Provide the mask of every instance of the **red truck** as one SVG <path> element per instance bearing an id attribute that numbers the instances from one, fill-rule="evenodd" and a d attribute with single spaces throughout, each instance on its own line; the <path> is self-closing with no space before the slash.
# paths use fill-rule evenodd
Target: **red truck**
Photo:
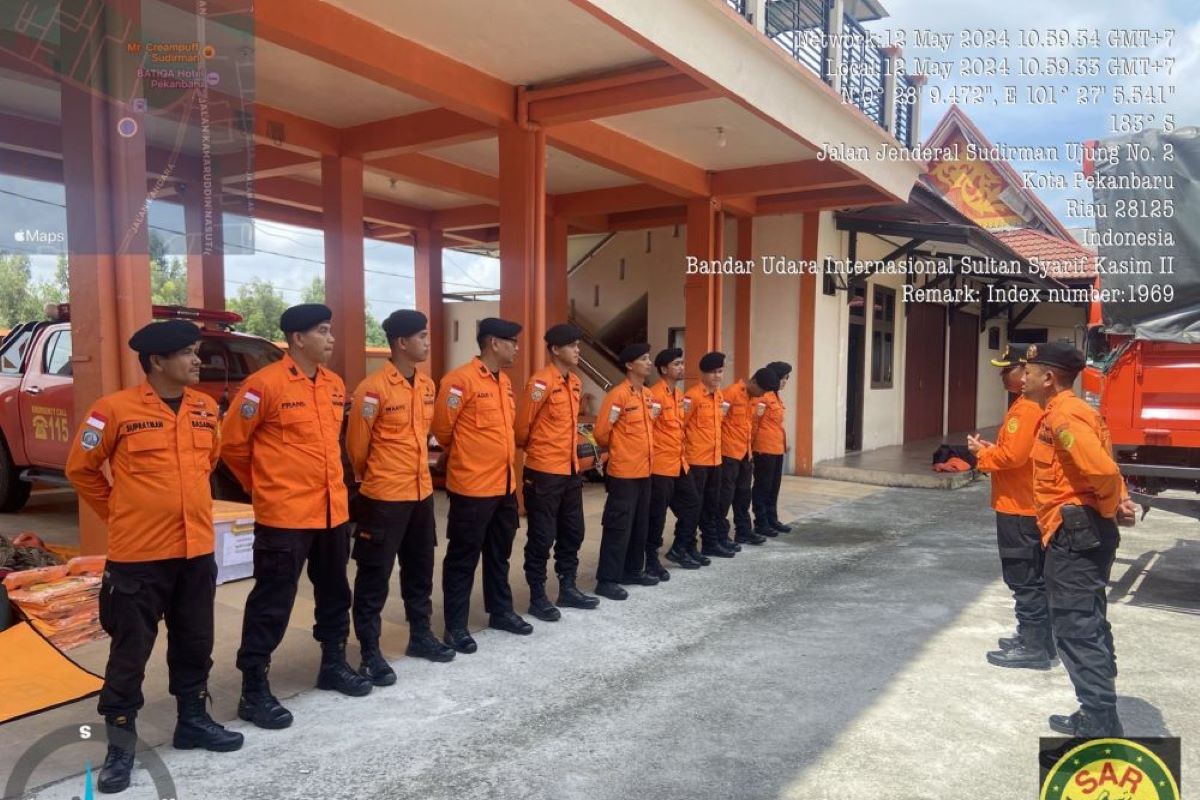
<path id="1" fill-rule="evenodd" d="M 73 429 L 72 344 L 68 305 L 49 306 L 49 319 L 19 324 L 0 342 L 0 512 L 18 512 L 28 500 L 33 482 L 68 485 L 63 473 Z M 197 388 L 215 398 L 223 412 L 242 381 L 254 371 L 281 358 L 284 352 L 266 339 L 230 331 L 229 327 L 241 321 L 239 314 L 168 306 L 153 306 L 154 319 L 184 318 L 202 325 L 203 337 L 200 344 L 201 382 Z M 222 465 L 214 476 L 214 491 L 220 496 L 232 500 L 244 496 Z"/>
<path id="2" fill-rule="evenodd" d="M 1087 364 L 1081 380 L 1084 399 L 1100 410 L 1110 429 L 1114 453 L 1136 502 L 1200 519 L 1200 501 L 1191 496 L 1200 491 L 1200 129 L 1182 128 L 1170 132 L 1147 131 L 1094 145 L 1094 157 L 1085 163 L 1085 174 L 1092 176 L 1098 256 L 1098 290 L 1116 293 L 1117 301 L 1091 303 L 1086 341 Z"/>

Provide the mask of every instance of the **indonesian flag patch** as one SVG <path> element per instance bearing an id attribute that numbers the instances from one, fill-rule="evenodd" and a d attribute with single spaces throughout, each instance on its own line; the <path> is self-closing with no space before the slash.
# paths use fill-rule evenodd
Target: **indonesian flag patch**
<path id="1" fill-rule="evenodd" d="M 546 383 L 540 380 L 535 380 L 532 387 L 531 398 L 534 402 L 538 402 L 542 400 L 545 395 L 545 391 L 547 387 Z"/>
<path id="2" fill-rule="evenodd" d="M 756 407 L 756 414 L 760 417 L 764 415 L 767 409 L 766 403 L 758 403 Z"/>
<path id="3" fill-rule="evenodd" d="M 621 404 L 613 404 L 610 406 L 609 419 L 609 423 L 616 423 L 620 417 L 622 410 Z"/>
<path id="4" fill-rule="evenodd" d="M 463 395 L 463 388 L 455 385 L 450 387 L 449 394 L 447 398 L 447 403 L 449 408 L 454 409 L 458 408 L 461 404 Z"/>
<path id="5" fill-rule="evenodd" d="M 651 418 L 656 419 L 660 416 L 662 409 L 662 405 L 657 402 L 652 402 L 651 407 Z"/>
<path id="6" fill-rule="evenodd" d="M 364 396 L 362 410 L 363 417 L 367 419 L 374 417 L 377 412 L 380 401 L 379 395 L 373 392 L 367 392 Z"/>
<path id="7" fill-rule="evenodd" d="M 85 421 L 85 425 L 101 431 L 106 427 L 107 422 L 107 418 L 98 412 L 94 411 L 93 410 Z"/>
<path id="8" fill-rule="evenodd" d="M 243 418 L 248 419 L 252 418 L 256 413 L 261 400 L 261 396 L 252 390 L 247 390 L 244 395 L 242 404 L 240 408 L 240 413 Z"/>

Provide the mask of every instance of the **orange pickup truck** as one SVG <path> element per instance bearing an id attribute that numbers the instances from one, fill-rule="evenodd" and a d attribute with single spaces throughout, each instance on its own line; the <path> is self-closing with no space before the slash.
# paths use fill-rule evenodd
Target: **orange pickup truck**
<path id="1" fill-rule="evenodd" d="M 68 305 L 49 306 L 49 319 L 17 324 L 0 343 L 0 512 L 18 512 L 28 500 L 33 482 L 68 485 L 63 473 L 73 429 L 72 344 Z M 201 383 L 197 388 L 215 398 L 223 411 L 242 381 L 254 371 L 281 358 L 284 352 L 266 339 L 227 330 L 242 318 L 234 313 L 163 306 L 152 307 L 155 319 L 182 318 L 201 324 L 204 333 L 199 350 L 201 361 Z M 234 499 L 242 493 L 222 465 L 214 476 L 214 491 L 220 496 Z"/>

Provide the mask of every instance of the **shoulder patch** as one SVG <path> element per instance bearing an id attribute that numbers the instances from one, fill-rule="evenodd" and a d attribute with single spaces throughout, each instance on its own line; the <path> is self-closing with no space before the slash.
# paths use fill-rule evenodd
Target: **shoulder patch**
<path id="1" fill-rule="evenodd" d="M 611 404 L 608 417 L 610 423 L 616 423 L 620 416 L 622 411 L 622 406 L 618 404 Z"/>
<path id="2" fill-rule="evenodd" d="M 531 391 L 531 399 L 535 402 L 541 401 L 545 396 L 547 386 L 546 383 L 540 380 L 536 380 L 532 382 Z"/>
<path id="3" fill-rule="evenodd" d="M 1010 417 L 1006 425 L 1006 429 L 1009 434 L 1013 434 L 1016 433 L 1019 427 L 1019 422 L 1018 417 L 1014 416 Z"/>
<path id="4" fill-rule="evenodd" d="M 80 442 L 81 448 L 85 451 L 89 451 L 98 446 L 101 440 L 100 432 L 88 426 L 83 433 Z"/>
<path id="5" fill-rule="evenodd" d="M 368 419 L 373 418 L 377 412 L 380 403 L 380 399 L 379 395 L 373 392 L 366 392 L 364 398 L 362 408 L 362 416 Z"/>
<path id="6" fill-rule="evenodd" d="M 651 418 L 656 419 L 660 416 L 662 409 L 662 405 L 658 402 L 652 401 L 650 405 L 651 413 Z"/>
<path id="7" fill-rule="evenodd" d="M 722 417 L 727 416 L 731 406 L 730 402 L 726 401 L 722 401 L 720 405 L 720 413 Z"/>
<path id="8" fill-rule="evenodd" d="M 763 402 L 759 402 L 756 406 L 756 415 L 760 417 L 764 415 L 767 409 L 767 405 Z"/>
<path id="9" fill-rule="evenodd" d="M 1064 449 L 1069 451 L 1075 442 L 1075 438 L 1072 432 L 1068 428 L 1064 427 L 1057 432 L 1058 441 Z"/>

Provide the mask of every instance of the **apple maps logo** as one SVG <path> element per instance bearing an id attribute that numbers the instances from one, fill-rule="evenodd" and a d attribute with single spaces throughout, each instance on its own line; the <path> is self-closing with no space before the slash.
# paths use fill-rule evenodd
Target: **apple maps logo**
<path id="1" fill-rule="evenodd" d="M 14 231 L 13 236 L 14 241 L 20 243 L 43 244 L 62 244 L 65 240 L 65 236 L 62 232 L 54 231 L 45 231 L 38 229 L 19 229 Z"/>

